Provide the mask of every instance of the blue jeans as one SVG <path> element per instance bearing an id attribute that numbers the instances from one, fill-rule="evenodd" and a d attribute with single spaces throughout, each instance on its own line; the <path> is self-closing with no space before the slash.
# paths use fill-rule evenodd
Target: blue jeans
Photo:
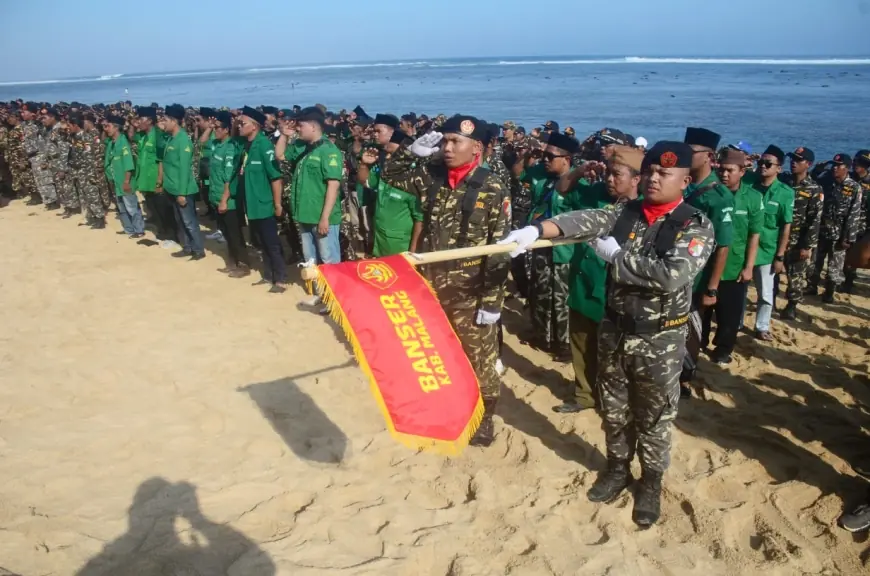
<path id="1" fill-rule="evenodd" d="M 341 257 L 339 234 L 340 225 L 329 225 L 329 230 L 327 236 L 320 236 L 317 231 L 317 225 L 305 224 L 299 224 L 302 244 L 303 257 L 305 261 L 313 259 L 319 264 L 327 264 L 340 263 Z"/>
<path id="2" fill-rule="evenodd" d="M 753 281 L 755 285 L 757 293 L 757 313 L 755 330 L 758 332 L 768 332 L 770 328 L 770 321 L 773 309 L 774 287 L 774 280 L 773 267 L 770 263 L 769 265 L 756 266 L 753 271 Z"/>
<path id="3" fill-rule="evenodd" d="M 178 204 L 177 198 L 173 198 L 174 204 L 175 216 L 178 228 L 178 234 L 184 251 L 196 254 L 204 254 L 204 245 L 202 236 L 200 232 L 199 223 L 196 211 L 195 196 L 186 196 L 186 205 L 183 207 Z"/>
<path id="4" fill-rule="evenodd" d="M 126 193 L 121 196 L 117 197 L 119 214 L 123 229 L 128 235 L 144 233 L 144 219 L 139 205 L 138 198 L 135 193 Z"/>

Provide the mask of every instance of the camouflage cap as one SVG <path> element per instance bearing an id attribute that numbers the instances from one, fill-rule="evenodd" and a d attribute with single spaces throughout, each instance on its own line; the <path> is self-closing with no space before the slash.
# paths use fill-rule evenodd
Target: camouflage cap
<path id="1" fill-rule="evenodd" d="M 515 122 L 511 121 L 505 121 L 502 126 L 502 129 L 507 130 L 516 130 L 517 126 Z"/>

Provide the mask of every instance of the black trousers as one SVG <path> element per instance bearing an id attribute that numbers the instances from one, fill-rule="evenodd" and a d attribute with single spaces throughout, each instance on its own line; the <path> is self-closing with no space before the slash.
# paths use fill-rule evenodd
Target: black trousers
<path id="1" fill-rule="evenodd" d="M 231 262 L 238 266 L 244 266 L 250 268 L 250 263 L 242 229 L 241 220 L 239 212 L 234 209 L 221 214 L 217 212 L 217 224 L 226 241 Z"/>
<path id="2" fill-rule="evenodd" d="M 175 200 L 166 192 L 144 193 L 147 208 L 149 213 L 153 214 L 154 221 L 158 229 L 157 234 L 157 238 L 161 240 L 166 240 L 179 241 L 178 230 L 174 210 Z"/>
<path id="3" fill-rule="evenodd" d="M 706 346 L 709 342 L 712 320 L 715 312 L 717 325 L 713 343 L 720 354 L 731 354 L 735 346 L 740 324 L 741 316 L 743 312 L 743 304 L 746 299 L 748 284 L 735 281 L 721 281 L 719 284 L 717 302 L 714 306 L 708 307 L 702 311 L 702 345 Z"/>
<path id="4" fill-rule="evenodd" d="M 248 223 L 253 237 L 257 238 L 262 249 L 264 262 L 263 277 L 274 283 L 287 283 L 287 275 L 286 264 L 284 260 L 283 251 L 278 234 L 278 228 L 275 216 L 262 219 L 249 219 Z"/>

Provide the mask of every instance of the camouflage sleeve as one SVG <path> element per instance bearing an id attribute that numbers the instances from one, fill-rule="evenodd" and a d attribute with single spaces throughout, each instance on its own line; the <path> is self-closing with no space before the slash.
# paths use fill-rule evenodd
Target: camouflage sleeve
<path id="1" fill-rule="evenodd" d="M 564 238 L 575 238 L 586 241 L 601 237 L 609 234 L 623 208 L 623 204 L 618 204 L 599 209 L 582 210 L 563 213 L 549 220 L 558 226 Z"/>
<path id="2" fill-rule="evenodd" d="M 846 217 L 842 236 L 842 240 L 851 244 L 856 242 L 861 224 L 862 193 L 863 193 L 862 187 L 856 183 L 850 183 L 850 187 L 852 192 L 851 197 L 852 200 Z"/>
<path id="3" fill-rule="evenodd" d="M 406 148 L 399 148 L 385 160 L 380 177 L 382 181 L 395 188 L 421 198 L 425 195 L 426 189 L 431 183 L 432 179 L 428 169 L 425 163 L 421 163 L 419 158 L 412 153 Z"/>
<path id="4" fill-rule="evenodd" d="M 68 161 L 71 147 L 70 142 L 65 138 L 63 138 L 58 141 L 54 169 L 58 172 L 66 172 L 69 168 Z"/>
<path id="5" fill-rule="evenodd" d="M 715 246 L 715 240 L 713 225 L 705 216 L 699 219 L 693 219 L 681 236 L 679 236 L 672 249 L 661 259 L 654 254 L 650 255 L 639 254 L 626 249 L 618 254 L 612 264 L 611 270 L 614 280 L 620 284 L 653 289 L 668 293 L 673 292 L 686 285 L 692 283 L 699 272 L 703 269 Z"/>
<path id="6" fill-rule="evenodd" d="M 823 205 L 823 194 L 821 187 L 817 187 L 808 204 L 803 226 L 805 231 L 802 244 L 798 246 L 799 249 L 808 250 L 813 250 L 818 246 Z"/>
<path id="7" fill-rule="evenodd" d="M 486 257 L 484 262 L 483 285 L 480 304 L 480 308 L 490 313 L 501 313 L 505 292 L 505 286 L 510 268 L 510 255 L 505 253 Z M 493 244 L 507 236 L 511 229 L 511 208 L 509 191 L 497 177 L 489 180 L 488 189 L 492 191 L 494 196 L 488 215 L 488 233 L 487 244 Z"/>
<path id="8" fill-rule="evenodd" d="M 32 127 L 28 126 L 28 127 L 24 129 L 24 149 L 28 157 L 34 155 L 37 151 L 36 130 Z"/>

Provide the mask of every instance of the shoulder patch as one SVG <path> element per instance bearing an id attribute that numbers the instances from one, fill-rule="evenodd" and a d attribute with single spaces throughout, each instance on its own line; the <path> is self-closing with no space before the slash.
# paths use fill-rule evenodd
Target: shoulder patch
<path id="1" fill-rule="evenodd" d="M 690 255 L 696 258 L 700 257 L 703 252 L 705 245 L 704 241 L 698 238 L 693 238 L 690 242 L 687 249 Z"/>

